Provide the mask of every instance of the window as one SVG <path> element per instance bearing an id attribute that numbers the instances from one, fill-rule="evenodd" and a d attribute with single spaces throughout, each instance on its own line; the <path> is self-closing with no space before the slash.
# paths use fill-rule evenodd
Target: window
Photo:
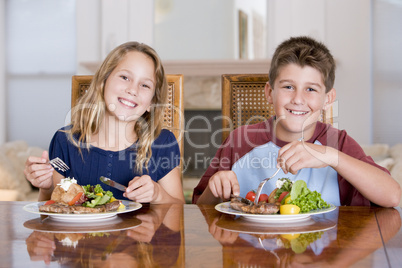
<path id="1" fill-rule="evenodd" d="M 6 5 L 6 70 L 7 92 L 7 137 L 8 141 L 19 140 L 26 140 L 29 145 L 48 148 L 49 142 L 55 131 L 64 125 L 70 109 L 71 76 L 75 73 L 76 64 L 75 11 L 75 0 L 7 0 Z"/>

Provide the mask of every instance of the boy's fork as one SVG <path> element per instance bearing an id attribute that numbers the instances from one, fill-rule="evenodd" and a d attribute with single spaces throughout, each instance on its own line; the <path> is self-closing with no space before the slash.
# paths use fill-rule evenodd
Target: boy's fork
<path id="1" fill-rule="evenodd" d="M 266 182 L 276 176 L 279 171 L 280 171 L 281 167 L 279 167 L 276 171 L 271 177 L 267 178 L 260 182 L 260 183 L 256 192 L 256 194 L 254 202 L 257 206 L 259 198 L 261 193 L 261 191 Z M 302 132 L 302 136 L 299 140 L 299 141 L 303 142 L 304 138 L 304 132 Z"/>
<path id="2" fill-rule="evenodd" d="M 64 172 L 70 169 L 68 165 L 65 164 L 64 161 L 57 157 L 49 161 L 50 164 L 55 168 L 56 168 L 61 171 Z"/>
<path id="3" fill-rule="evenodd" d="M 260 197 L 261 191 L 265 183 L 272 178 L 275 177 L 280 170 L 281 168 L 279 167 L 276 171 L 271 177 L 267 178 L 260 182 L 260 183 L 256 192 L 256 194 L 254 202 L 257 206 L 259 198 Z"/>

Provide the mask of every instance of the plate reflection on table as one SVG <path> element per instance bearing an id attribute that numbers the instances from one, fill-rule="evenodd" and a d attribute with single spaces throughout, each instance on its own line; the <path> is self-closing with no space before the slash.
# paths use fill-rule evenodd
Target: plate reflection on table
<path id="1" fill-rule="evenodd" d="M 68 222 L 64 223 L 45 216 L 24 222 L 25 227 L 34 230 L 26 239 L 27 250 L 32 261 L 43 261 L 46 265 L 56 261 L 61 267 L 158 267 L 166 263 L 169 267 L 178 262 L 182 243 L 180 230 L 174 227 L 182 221 L 182 207 L 177 208 L 173 205 L 165 205 L 155 206 L 147 205 L 137 212 L 120 214 L 111 219 L 88 223 Z"/>
<path id="2" fill-rule="evenodd" d="M 319 217 L 309 218 L 303 221 L 289 222 L 269 222 L 262 224 L 258 222 L 249 221 L 241 217 L 237 218 L 229 215 L 222 215 L 216 223 L 216 226 L 226 230 L 237 232 L 248 233 L 278 234 L 291 233 L 306 233 L 320 231 L 325 231 L 333 228 L 336 226 L 336 222 L 333 221 L 324 217 Z"/>
<path id="3" fill-rule="evenodd" d="M 310 218 L 304 221 L 290 222 L 281 223 L 275 222 L 262 224 L 258 222 L 253 222 L 243 219 L 242 217 L 238 218 L 228 215 L 222 215 L 216 223 L 216 227 L 226 231 L 238 233 L 238 237 L 257 248 L 261 248 L 267 251 L 273 251 L 279 248 L 291 249 L 295 253 L 299 254 L 304 252 L 310 244 L 320 239 L 325 232 L 336 227 L 336 222 L 330 220 L 323 217 L 318 217 Z"/>

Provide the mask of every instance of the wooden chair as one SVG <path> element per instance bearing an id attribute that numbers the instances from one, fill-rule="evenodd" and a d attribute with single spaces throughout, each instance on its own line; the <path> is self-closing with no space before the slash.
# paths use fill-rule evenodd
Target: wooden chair
<path id="1" fill-rule="evenodd" d="M 173 132 L 178 142 L 181 156 L 183 156 L 184 142 L 183 134 L 184 132 L 184 116 L 183 93 L 183 75 L 180 74 L 174 75 L 166 74 L 168 85 L 168 96 L 167 101 L 168 105 L 165 109 L 164 114 L 164 128 L 168 129 Z M 75 106 L 78 100 L 87 90 L 92 80 L 92 75 L 83 76 L 77 75 L 72 76 L 72 84 L 71 107 Z M 182 172 L 183 168 L 182 160 L 180 166 Z"/>
<path id="2" fill-rule="evenodd" d="M 242 125 L 258 123 L 269 118 L 275 114 L 273 107 L 266 99 L 264 90 L 266 82 L 268 81 L 268 74 L 224 74 L 222 77 L 222 109 L 223 121 L 222 125 L 223 129 L 222 134 L 222 142 L 226 139 L 231 131 Z M 323 113 L 321 122 L 333 124 L 332 106 L 326 113 Z"/>

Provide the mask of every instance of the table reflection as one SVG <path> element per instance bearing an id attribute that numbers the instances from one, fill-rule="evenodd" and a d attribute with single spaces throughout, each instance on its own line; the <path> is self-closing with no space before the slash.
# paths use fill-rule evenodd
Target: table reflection
<path id="1" fill-rule="evenodd" d="M 134 213 L 128 213 L 116 216 L 122 218 L 126 225 L 131 223 L 132 227 L 121 228 L 121 223 L 116 225 L 116 231 L 106 223 L 105 231 L 100 230 L 99 224 L 97 224 L 96 232 L 85 226 L 82 232 L 68 231 L 68 227 L 64 226 L 65 231 L 60 232 L 60 222 L 54 222 L 50 219 L 43 220 L 37 219 L 25 222 L 24 226 L 34 230 L 26 240 L 27 250 L 32 261 L 43 261 L 46 265 L 55 262 L 66 267 L 153 267 L 163 265 L 174 266 L 183 261 L 181 257 L 184 245 L 182 237 L 181 228 L 183 213 L 183 207 L 179 205 L 160 205 L 156 206 L 148 205 Z M 47 229 L 43 230 L 45 225 Z M 73 229 L 77 229 L 76 225 Z"/>
<path id="2" fill-rule="evenodd" d="M 222 245 L 223 267 L 261 266 L 268 265 L 274 267 L 347 267 L 359 261 L 364 263 L 366 257 L 378 250 L 383 251 L 382 239 L 386 242 L 396 234 L 401 226 L 401 218 L 398 211 L 394 209 L 382 209 L 378 210 L 367 208 L 359 216 L 359 221 L 355 220 L 353 208 L 342 208 L 324 215 L 313 216 L 307 221 L 277 224 L 259 223 L 248 221 L 238 217 L 205 210 L 200 206 L 209 227 L 209 233 Z M 387 232 L 381 235 L 378 230 L 377 221 L 382 223 Z M 387 262 L 386 258 L 381 260 Z"/>

